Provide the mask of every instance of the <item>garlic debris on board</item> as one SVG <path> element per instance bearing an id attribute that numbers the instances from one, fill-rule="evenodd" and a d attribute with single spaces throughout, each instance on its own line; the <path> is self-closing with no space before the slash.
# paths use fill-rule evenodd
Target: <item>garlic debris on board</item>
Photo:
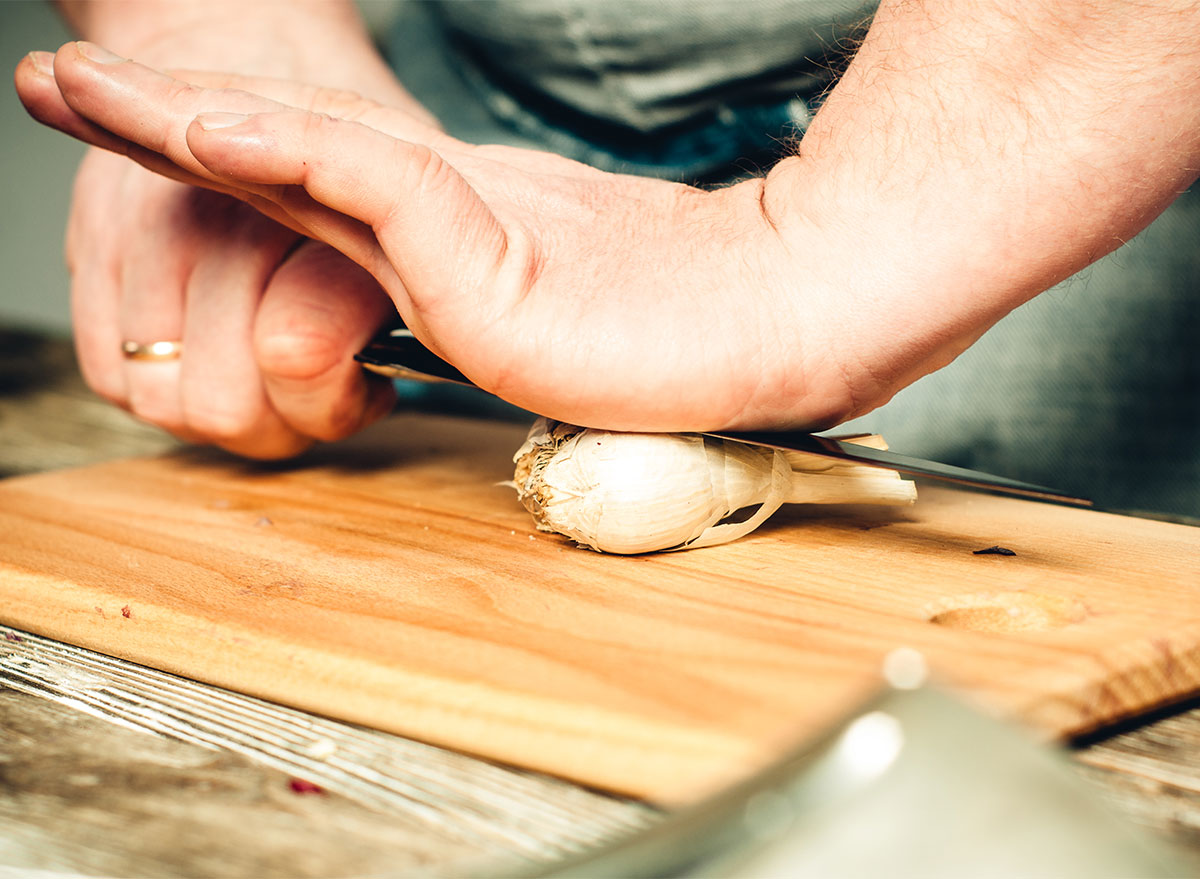
<path id="1" fill-rule="evenodd" d="M 695 434 L 635 433 L 604 431 L 539 419 L 514 457 L 516 465 L 514 480 L 520 501 L 531 512 L 540 530 L 562 533 L 582 545 L 603 552 L 626 554 L 695 548 L 732 541 L 753 531 L 784 503 L 844 503 L 911 504 L 916 498 L 915 486 L 895 471 Z M 857 437 L 853 441 L 885 448 L 880 437 Z"/>

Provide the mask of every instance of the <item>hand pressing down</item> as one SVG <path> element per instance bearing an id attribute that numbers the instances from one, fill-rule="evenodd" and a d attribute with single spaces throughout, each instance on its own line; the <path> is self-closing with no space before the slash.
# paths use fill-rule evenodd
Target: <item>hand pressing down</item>
<path id="1" fill-rule="evenodd" d="M 826 426 L 886 401 L 912 367 L 882 353 L 872 364 L 850 319 L 859 309 L 841 293 L 818 227 L 785 236 L 773 221 L 762 178 L 710 192 L 678 184 L 606 173 L 549 154 L 458 142 L 405 113 L 346 93 L 315 90 L 277 81 L 224 77 L 230 88 L 201 88 L 128 60 L 110 59 L 86 44 L 67 44 L 52 60 L 42 55 L 24 61 L 16 76 L 22 100 L 36 118 L 85 141 L 129 156 L 159 174 L 235 196 L 297 233 L 339 249 L 375 277 L 419 339 L 482 387 L 519 406 L 559 420 L 620 430 L 676 431 L 737 427 Z M 329 278 L 328 297 L 344 295 L 337 278 Z"/>

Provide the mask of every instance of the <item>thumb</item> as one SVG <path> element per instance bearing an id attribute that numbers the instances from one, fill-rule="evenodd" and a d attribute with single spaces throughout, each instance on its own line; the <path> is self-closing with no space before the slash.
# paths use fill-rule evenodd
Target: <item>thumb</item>
<path id="1" fill-rule="evenodd" d="M 492 211 L 454 167 L 430 147 L 395 138 L 362 124 L 297 110 L 246 115 L 203 113 L 187 128 L 187 144 L 194 157 L 213 173 L 228 182 L 246 185 L 300 218 L 310 229 L 339 228 L 304 214 L 327 209 L 370 226 L 379 245 L 373 265 L 366 265 L 395 298 L 407 298 L 421 322 L 444 310 L 469 320 L 472 302 L 483 291 L 492 291 L 510 252 L 508 235 Z M 348 254 L 362 262 L 359 250 Z M 307 198 L 290 187 L 303 187 Z"/>

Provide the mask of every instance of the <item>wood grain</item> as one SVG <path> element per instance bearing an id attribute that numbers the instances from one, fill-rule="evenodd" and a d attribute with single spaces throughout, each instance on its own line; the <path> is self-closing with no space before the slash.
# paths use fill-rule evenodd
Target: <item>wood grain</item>
<path id="1" fill-rule="evenodd" d="M 1095 783 L 1101 796 L 1134 822 L 1154 831 L 1174 847 L 1176 858 L 1189 869 L 1183 875 L 1200 876 L 1200 702 L 1195 702 L 1186 712 L 1148 719 L 1154 722 L 1117 732 L 1100 741 L 1089 741 L 1086 746 L 1074 752 L 1081 772 Z"/>
<path id="2" fill-rule="evenodd" d="M 660 815 L 644 805 L 604 796 L 562 781 L 494 765 L 406 739 L 317 717 L 0 626 L 0 792 L 0 865 L 113 876 L 221 876 L 284 877 L 350 875 L 493 875 L 507 864 L 522 873 L 651 825 Z"/>
<path id="3" fill-rule="evenodd" d="M 524 431 L 508 425 L 403 415 L 351 444 L 318 453 L 296 467 L 255 467 L 203 451 L 110 463 L 0 482 L 0 620 L 35 632 L 268 699 L 663 802 L 683 802 L 756 767 L 794 739 L 818 729 L 880 681 L 880 662 L 897 645 L 919 648 L 939 675 L 990 707 L 1057 735 L 1077 733 L 1178 699 L 1200 687 L 1200 532 L 1187 527 L 924 486 L 917 507 L 902 511 L 793 509 L 736 544 L 687 553 L 627 558 L 600 556 L 538 532 L 502 482 Z M 1011 557 L 972 554 L 997 542 L 1017 552 Z"/>

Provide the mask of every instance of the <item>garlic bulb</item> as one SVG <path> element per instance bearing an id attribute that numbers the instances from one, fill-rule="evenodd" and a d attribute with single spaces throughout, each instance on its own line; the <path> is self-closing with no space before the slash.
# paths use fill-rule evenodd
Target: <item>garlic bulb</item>
<path id="1" fill-rule="evenodd" d="M 539 529 L 561 533 L 594 550 L 625 554 L 694 548 L 728 542 L 751 532 L 786 502 L 907 504 L 915 500 L 915 488 L 893 471 L 695 434 L 654 434 L 601 431 L 539 419 L 514 457 L 517 466 L 514 479 L 520 501 L 532 513 Z"/>

